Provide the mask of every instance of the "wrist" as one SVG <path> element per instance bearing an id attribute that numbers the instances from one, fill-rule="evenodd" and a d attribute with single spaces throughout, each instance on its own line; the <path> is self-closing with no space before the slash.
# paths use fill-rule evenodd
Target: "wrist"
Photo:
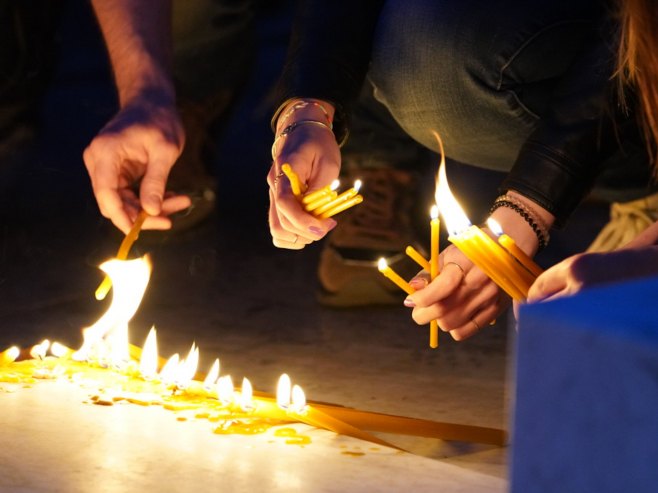
<path id="1" fill-rule="evenodd" d="M 312 98 L 295 98 L 286 102 L 278 112 L 275 129 L 275 134 L 279 135 L 284 128 L 299 121 L 317 121 L 323 123 L 332 128 L 335 111 L 334 106 L 328 102 Z"/>

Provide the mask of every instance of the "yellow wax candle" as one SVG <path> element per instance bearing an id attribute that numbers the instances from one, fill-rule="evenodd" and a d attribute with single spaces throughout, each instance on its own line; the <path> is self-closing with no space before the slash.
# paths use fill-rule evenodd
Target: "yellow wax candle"
<path id="1" fill-rule="evenodd" d="M 361 185 L 361 180 L 356 180 L 353 187 L 340 194 L 333 200 L 316 209 L 315 214 L 319 215 L 341 205 L 347 201 L 351 199 L 357 195 Z"/>
<path id="2" fill-rule="evenodd" d="M 326 195 L 330 195 L 335 192 L 339 185 L 339 180 L 334 180 L 331 184 L 313 192 L 305 194 L 302 199 L 302 203 L 306 205 L 311 203 L 320 198 Z"/>
<path id="3" fill-rule="evenodd" d="M 472 226 L 474 241 L 479 244 L 486 258 L 490 260 L 494 271 L 506 280 L 508 285 L 511 289 L 505 291 L 517 290 L 517 296 L 513 296 L 517 301 L 521 301 L 525 299 L 532 280 L 528 280 L 526 271 L 515 266 L 513 260 L 509 254 L 483 231 L 476 226 Z M 517 298 L 519 293 L 522 298 Z"/>
<path id="4" fill-rule="evenodd" d="M 298 176 L 292 169 L 288 163 L 281 165 L 281 170 L 287 177 L 290 183 L 293 195 L 299 199 L 301 199 L 302 193 L 300 181 Z"/>
<path id="5" fill-rule="evenodd" d="M 307 212 L 312 212 L 321 207 L 331 202 L 337 198 L 338 194 L 334 191 L 330 191 L 330 192 L 321 196 L 313 201 L 305 205 L 304 208 Z"/>
<path id="6" fill-rule="evenodd" d="M 359 204 L 363 201 L 363 196 L 357 195 L 350 199 L 323 213 L 318 215 L 317 211 L 313 212 L 321 219 L 325 219 L 331 217 L 352 207 Z"/>
<path id="7" fill-rule="evenodd" d="M 430 278 L 432 281 L 439 275 L 439 232 L 440 224 L 438 214 L 438 206 L 432 206 L 430 214 L 431 218 L 430 227 L 431 225 L 430 270 Z M 435 319 L 430 322 L 430 347 L 434 348 L 438 347 L 438 323 Z"/>
<path id="8" fill-rule="evenodd" d="M 516 300 L 522 300 L 524 295 L 516 288 L 510 280 L 503 276 L 495 264 L 495 258 L 488 253 L 482 242 L 478 242 L 477 236 L 477 232 L 481 230 L 475 226 L 471 226 L 465 231 L 458 235 L 454 235 L 448 238 L 457 248 L 501 288 Z"/>
<path id="9" fill-rule="evenodd" d="M 10 364 L 14 362 L 18 357 L 20 353 L 20 349 L 16 346 L 12 346 L 0 353 L 0 366 L 5 366 Z"/>
<path id="10" fill-rule="evenodd" d="M 117 253 L 116 258 L 120 260 L 126 260 L 132 244 L 138 239 L 141 228 L 144 222 L 147 217 L 147 213 L 143 210 L 141 210 L 136 219 L 131 229 L 122 242 Z M 111 279 L 106 275 L 102 282 L 98 287 L 95 293 L 96 300 L 104 300 L 112 285 Z"/>
<path id="11" fill-rule="evenodd" d="M 411 246 L 407 246 L 405 252 L 409 257 L 417 263 L 420 267 L 429 272 L 430 270 L 430 262 L 423 257 L 415 248 Z"/>
<path id="12" fill-rule="evenodd" d="M 534 276 L 539 276 L 543 271 L 540 266 L 535 263 L 526 253 L 522 251 L 511 237 L 506 234 L 502 234 L 498 239 L 499 243 Z"/>
<path id="13" fill-rule="evenodd" d="M 408 294 L 413 294 L 415 291 L 413 287 L 403 279 L 392 269 L 388 266 L 384 258 L 380 258 L 378 264 L 378 268 L 381 273 Z"/>

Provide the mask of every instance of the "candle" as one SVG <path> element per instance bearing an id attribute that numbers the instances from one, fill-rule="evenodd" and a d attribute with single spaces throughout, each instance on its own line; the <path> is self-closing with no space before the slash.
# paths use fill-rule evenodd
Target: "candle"
<path id="1" fill-rule="evenodd" d="M 360 180 L 356 180 L 353 187 L 344 192 L 340 194 L 334 199 L 320 207 L 315 210 L 314 215 L 320 215 L 333 209 L 343 204 L 351 199 L 357 195 L 362 183 Z"/>
<path id="2" fill-rule="evenodd" d="M 539 276 L 543 271 L 523 250 L 522 251 L 511 237 L 504 233 L 498 222 L 491 218 L 488 218 L 487 223 L 489 228 L 498 238 L 498 243 L 506 250 L 531 273 L 535 277 Z"/>
<path id="3" fill-rule="evenodd" d="M 323 213 L 318 216 L 319 218 L 324 219 L 331 217 L 347 209 L 359 204 L 363 201 L 363 197 L 360 195 L 356 195 L 350 199 Z"/>
<path id="4" fill-rule="evenodd" d="M 119 248 L 116 258 L 120 260 L 126 260 L 132 244 L 138 239 L 141 228 L 144 222 L 147 217 L 147 213 L 143 210 L 141 210 L 128 234 L 124 238 Z M 112 282 L 109 276 L 105 276 L 102 282 L 98 287 L 95 293 L 96 300 L 103 300 L 106 296 L 112 286 Z"/>
<path id="5" fill-rule="evenodd" d="M 334 191 L 330 191 L 329 193 L 324 194 L 313 201 L 306 204 L 303 208 L 308 212 L 312 212 L 321 207 L 333 201 L 337 198 L 338 194 Z"/>
<path id="6" fill-rule="evenodd" d="M 14 362 L 18 357 L 20 353 L 20 349 L 16 346 L 12 346 L 0 353 L 0 366 L 8 365 Z"/>
<path id="7" fill-rule="evenodd" d="M 430 270 L 430 262 L 423 257 L 415 248 L 411 246 L 407 246 L 405 252 L 409 257 L 417 263 L 420 267 L 429 272 Z"/>
<path id="8" fill-rule="evenodd" d="M 303 196 L 302 201 L 304 205 L 310 204 L 318 199 L 334 193 L 340 184 L 339 180 L 334 180 L 331 184 L 313 192 L 308 193 Z"/>
<path id="9" fill-rule="evenodd" d="M 388 266 L 386 261 L 384 258 L 380 258 L 378 262 L 378 268 L 381 273 L 409 295 L 415 292 L 414 288 L 397 274 L 393 269 Z"/>
<path id="10" fill-rule="evenodd" d="M 439 230 L 440 224 L 438 216 L 438 206 L 432 206 L 430 214 L 431 218 L 430 227 L 431 225 L 431 242 L 430 271 L 430 278 L 432 281 L 439 275 Z M 429 344 L 432 349 L 438 347 L 438 323 L 435 319 L 430 322 L 430 340 Z"/>
<path id="11" fill-rule="evenodd" d="M 292 169 L 288 163 L 281 165 L 281 170 L 287 177 L 290 183 L 292 192 L 296 198 L 301 199 L 302 193 L 300 181 L 298 176 Z"/>

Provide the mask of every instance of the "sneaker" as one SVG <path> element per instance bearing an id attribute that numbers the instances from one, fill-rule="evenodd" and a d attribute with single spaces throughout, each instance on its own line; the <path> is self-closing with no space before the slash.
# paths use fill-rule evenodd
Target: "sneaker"
<path id="1" fill-rule="evenodd" d="M 589 252 L 608 252 L 616 249 L 624 245 L 636 237 L 649 226 L 658 220 L 658 193 L 629 202 L 621 203 L 611 203 L 610 221 L 605 225 L 587 250 Z"/>
<path id="2" fill-rule="evenodd" d="M 380 273 L 377 266 L 379 258 L 384 257 L 392 268 L 404 278 L 409 279 L 421 269 L 405 255 L 405 249 L 409 244 L 424 252 L 413 239 L 411 221 L 412 196 L 415 180 L 410 173 L 390 168 L 376 168 L 352 170 L 347 162 L 342 166 L 349 174 L 344 181 L 360 178 L 364 184 L 360 193 L 365 197 L 363 203 L 338 216 L 338 225 L 329 235 L 320 256 L 318 275 L 321 288 L 317 298 L 320 304 L 332 307 L 348 307 L 389 304 L 400 304 L 405 295 L 398 287 Z"/>

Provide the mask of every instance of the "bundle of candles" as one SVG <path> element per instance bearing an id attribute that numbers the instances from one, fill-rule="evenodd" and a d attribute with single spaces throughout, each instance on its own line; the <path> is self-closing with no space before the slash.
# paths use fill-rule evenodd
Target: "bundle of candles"
<path id="1" fill-rule="evenodd" d="M 199 349 L 194 343 L 185 358 L 175 354 L 166 360 L 159 355 L 155 328 L 151 329 L 142 348 L 129 343 L 128 323 L 137 310 L 147 286 L 151 271 L 150 259 L 146 256 L 131 260 L 111 259 L 100 266 L 110 280 L 104 283 L 114 290 L 110 305 L 97 322 L 83 330 L 83 343 L 77 351 L 60 343 L 45 341 L 23 351 L 14 345 L 0 353 L 0 382 L 34 387 L 38 381 L 67 380 L 92 389 L 91 402 L 101 405 L 111 405 L 117 401 L 145 405 L 159 405 L 172 411 L 193 410 L 198 418 L 204 418 L 218 425 L 213 431 L 219 434 L 238 433 L 245 434 L 262 433 L 272 426 L 290 422 L 298 422 L 390 447 L 398 448 L 369 432 L 403 434 L 448 440 L 483 443 L 501 446 L 506 443 L 506 432 L 498 429 L 431 421 L 357 410 L 329 404 L 307 403 L 302 387 L 292 384 L 287 374 L 280 375 L 276 395 L 253 391 L 250 381 L 245 377 L 240 388 L 236 390 L 230 375 L 220 375 L 220 360 L 216 358 L 207 374 L 198 373 Z M 140 216 L 118 252 L 126 255 L 133 241 L 137 238 L 144 216 Z"/>
<path id="2" fill-rule="evenodd" d="M 406 254 L 422 268 L 430 273 L 430 279 L 434 280 L 439 275 L 439 210 L 443 217 L 449 232 L 448 240 L 452 243 L 474 264 L 511 297 L 517 301 L 524 301 L 531 285 L 542 270 L 532 259 L 519 248 L 511 237 L 505 234 L 499 224 L 491 218 L 486 223 L 497 240 L 493 239 L 478 227 L 472 224 L 453 195 L 448 185 L 445 167 L 445 158 L 441 158 L 435 194 L 436 205 L 432 206 L 430 214 L 431 245 L 429 261 L 411 246 L 407 247 Z M 398 274 L 388 266 L 386 260 L 382 258 L 379 262 L 379 271 L 409 295 L 415 292 L 414 288 Z M 433 320 L 430 324 L 430 347 L 434 348 L 438 347 L 438 324 Z M 439 140 L 442 157 L 444 151 Z"/>
<path id="3" fill-rule="evenodd" d="M 290 183 L 293 194 L 302 204 L 303 208 L 308 212 L 321 219 L 329 218 L 354 206 L 362 202 L 364 198 L 358 193 L 362 184 L 360 180 L 356 180 L 353 187 L 339 194 L 335 191 L 339 188 L 339 181 L 335 180 L 329 185 L 310 193 L 304 193 L 302 189 L 303 187 L 297 175 L 292 169 L 288 163 L 282 165 L 281 169 L 288 179 Z"/>

